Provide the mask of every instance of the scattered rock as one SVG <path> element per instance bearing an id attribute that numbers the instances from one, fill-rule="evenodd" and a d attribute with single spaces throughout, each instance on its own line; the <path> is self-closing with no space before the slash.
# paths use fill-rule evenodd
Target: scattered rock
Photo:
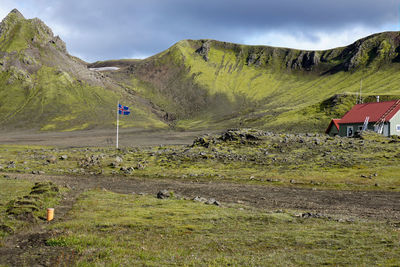
<path id="1" fill-rule="evenodd" d="M 172 191 L 166 190 L 165 189 L 160 191 L 157 194 L 157 198 L 160 199 L 164 199 L 169 198 L 174 196 L 174 193 Z"/>
<path id="2" fill-rule="evenodd" d="M 137 163 L 136 167 L 133 169 L 141 170 L 145 169 L 146 166 L 145 165 L 141 163 Z"/>
<path id="3" fill-rule="evenodd" d="M 16 163 L 14 161 L 10 161 L 7 167 L 9 169 L 16 168 Z"/>
<path id="4" fill-rule="evenodd" d="M 313 213 L 307 212 L 306 213 L 302 213 L 301 216 L 303 218 L 324 218 L 325 216 L 321 214 L 317 213 Z"/>
<path id="5" fill-rule="evenodd" d="M 208 201 L 206 200 L 208 199 L 198 196 L 195 197 L 191 200 L 204 203 Z"/>
<path id="6" fill-rule="evenodd" d="M 119 164 L 120 163 L 124 162 L 123 161 L 123 159 L 121 157 L 117 156 L 116 157 L 114 161 Z"/>
<path id="7" fill-rule="evenodd" d="M 208 205 L 214 205 L 219 206 L 221 205 L 219 201 L 218 201 L 213 198 L 208 199 L 198 196 L 197 196 L 192 199 L 194 201 L 201 202 Z"/>
<path id="8" fill-rule="evenodd" d="M 60 155 L 60 160 L 67 160 L 68 158 L 68 156 L 66 155 L 62 155 L 61 157 Z"/>
<path id="9" fill-rule="evenodd" d="M 216 200 L 213 198 L 208 199 L 205 203 L 205 204 L 209 205 L 213 205 L 220 206 L 220 203 Z"/>
<path id="10" fill-rule="evenodd" d="M 79 161 L 78 164 L 81 168 L 87 168 L 95 166 L 99 166 L 101 162 L 101 156 L 96 155 L 92 155 L 84 158 Z"/>

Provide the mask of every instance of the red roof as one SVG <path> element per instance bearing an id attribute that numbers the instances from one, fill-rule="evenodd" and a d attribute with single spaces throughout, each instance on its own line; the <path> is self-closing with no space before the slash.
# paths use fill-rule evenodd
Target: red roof
<path id="1" fill-rule="evenodd" d="M 380 102 L 375 102 L 355 105 L 352 109 L 345 114 L 340 121 L 340 124 L 351 123 L 363 123 L 366 117 L 369 116 L 369 122 L 376 122 L 380 120 L 384 115 L 384 122 L 389 121 L 400 109 L 400 100 L 396 100 L 392 101 Z M 391 108 L 392 110 L 388 112 Z"/>
<path id="2" fill-rule="evenodd" d="M 325 132 L 328 133 L 329 133 L 330 130 L 333 125 L 336 125 L 334 126 L 338 129 L 336 130 L 339 130 L 339 122 L 342 120 L 340 119 L 332 119 L 328 127 Z"/>

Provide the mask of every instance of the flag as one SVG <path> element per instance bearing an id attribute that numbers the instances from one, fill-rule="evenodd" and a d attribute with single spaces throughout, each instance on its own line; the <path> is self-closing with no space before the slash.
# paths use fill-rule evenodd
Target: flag
<path id="1" fill-rule="evenodd" d="M 125 106 L 122 106 L 120 103 L 118 109 L 119 114 L 125 115 L 129 115 L 130 114 L 129 107 Z"/>

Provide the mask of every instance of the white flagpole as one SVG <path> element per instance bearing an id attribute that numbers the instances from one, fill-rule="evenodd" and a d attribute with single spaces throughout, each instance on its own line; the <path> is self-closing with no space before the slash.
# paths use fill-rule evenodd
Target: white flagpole
<path id="1" fill-rule="evenodd" d="M 118 150 L 119 140 L 119 102 L 118 100 L 117 111 L 117 128 L 116 143 L 116 147 Z"/>

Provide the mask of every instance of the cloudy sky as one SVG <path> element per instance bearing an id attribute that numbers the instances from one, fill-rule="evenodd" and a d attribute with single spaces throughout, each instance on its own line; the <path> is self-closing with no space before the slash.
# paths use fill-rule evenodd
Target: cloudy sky
<path id="1" fill-rule="evenodd" d="M 200 39 L 204 38 L 245 44 L 266 45 L 304 49 L 326 49 L 347 45 L 358 39 L 377 32 L 400 30 L 400 0 L 394 0 L 258 0 L 99 0 L 0 0 L 0 18 L 5 17 L 12 8 L 17 8 L 27 18 L 39 17 L 58 35 L 67 43 L 67 48 L 70 53 L 89 62 L 100 60 L 123 58 L 143 58 L 162 51 L 182 39 Z"/>

